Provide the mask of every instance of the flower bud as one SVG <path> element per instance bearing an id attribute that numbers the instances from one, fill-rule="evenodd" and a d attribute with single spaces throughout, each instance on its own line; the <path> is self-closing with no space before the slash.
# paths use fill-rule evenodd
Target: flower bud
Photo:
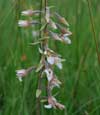
<path id="1" fill-rule="evenodd" d="M 59 22 L 68 26 L 69 26 L 69 25 L 66 19 L 58 14 L 59 13 L 55 13 L 56 17 L 58 18 Z"/>

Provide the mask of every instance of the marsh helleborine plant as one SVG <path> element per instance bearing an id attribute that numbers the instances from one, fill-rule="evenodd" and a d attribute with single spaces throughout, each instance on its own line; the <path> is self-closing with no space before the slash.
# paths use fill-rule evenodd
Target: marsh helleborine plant
<path id="1" fill-rule="evenodd" d="M 70 41 L 69 37 L 72 33 L 69 30 L 69 25 L 65 18 L 61 16 L 61 15 L 56 12 L 51 12 L 51 6 L 47 6 L 47 4 L 45 4 L 45 7 L 40 10 L 34 10 L 34 11 L 30 9 L 28 10 L 22 11 L 21 14 L 23 16 L 32 17 L 36 16 L 41 18 L 40 21 L 40 22 L 36 20 L 19 20 L 18 23 L 19 26 L 24 28 L 37 25 L 38 23 L 41 27 L 38 31 L 38 32 L 34 30 L 33 33 L 33 35 L 37 35 L 37 37 L 39 33 L 40 34 L 40 38 L 38 38 L 37 42 L 30 44 L 35 45 L 40 44 L 39 51 L 39 52 L 41 56 L 40 62 L 39 62 L 38 66 L 33 67 L 35 66 L 30 67 L 27 69 L 16 70 L 18 80 L 22 82 L 22 79 L 29 74 L 33 70 L 38 73 L 39 73 L 39 75 L 38 80 L 39 78 L 41 83 L 42 81 L 40 80 L 43 79 L 43 76 L 46 77 L 47 81 L 47 95 L 46 100 L 47 98 L 47 104 L 44 104 L 44 107 L 48 109 L 53 108 L 51 107 L 56 108 L 61 109 L 61 110 L 65 108 L 65 106 L 59 103 L 58 102 L 54 96 L 53 96 L 52 92 L 53 88 L 58 87 L 60 87 L 61 83 L 58 79 L 58 78 L 54 72 L 53 68 L 55 64 L 61 71 L 62 67 L 62 62 L 66 60 L 64 59 L 62 59 L 60 55 L 56 53 L 52 50 L 49 47 L 49 40 L 52 40 L 59 41 L 66 44 L 71 44 L 71 39 Z M 39 85 L 40 83 L 38 83 L 38 86 L 36 93 L 36 97 L 38 98 L 42 97 L 41 96 L 42 91 L 40 86 Z M 55 20 L 57 21 L 54 21 Z M 40 100 L 41 102 L 41 99 Z"/>

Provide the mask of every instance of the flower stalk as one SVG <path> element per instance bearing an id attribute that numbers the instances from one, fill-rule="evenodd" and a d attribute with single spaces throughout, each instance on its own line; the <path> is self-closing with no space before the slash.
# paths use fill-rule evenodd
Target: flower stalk
<path id="1" fill-rule="evenodd" d="M 47 83 L 46 84 L 46 93 L 47 95 L 45 96 L 46 102 L 44 103 L 44 107 L 48 109 L 54 108 L 55 109 L 57 108 L 61 110 L 66 108 L 65 107 L 65 106 L 59 103 L 53 95 L 52 90 L 56 87 L 60 88 L 61 83 L 56 75 L 54 71 L 54 66 L 56 65 L 57 68 L 61 70 L 63 68 L 62 63 L 63 61 L 64 63 L 65 59 L 63 59 L 61 55 L 58 54 L 54 51 L 49 48 L 49 40 L 53 40 L 61 42 L 67 44 L 71 44 L 71 41 L 69 37 L 72 33 L 69 30 L 69 25 L 65 18 L 56 12 L 56 13 L 51 11 L 52 6 L 48 6 L 47 1 L 48 0 L 41 0 L 40 9 L 41 10 L 34 10 L 36 11 L 30 10 L 25 10 L 21 12 L 22 16 L 39 16 L 39 21 L 32 19 L 34 20 L 19 20 L 18 25 L 19 23 L 19 26 L 24 28 L 27 27 L 34 26 L 38 24 L 40 28 L 39 27 L 38 33 L 39 31 L 39 37 L 36 42 L 30 44 L 33 45 L 33 46 L 39 44 L 40 61 L 38 65 L 36 66 L 32 66 L 31 68 L 27 69 L 16 70 L 17 74 L 17 75 L 20 81 L 25 77 L 23 76 L 28 76 L 28 75 L 33 69 L 38 75 L 38 80 L 36 94 L 36 99 L 37 97 L 36 103 L 37 103 L 36 107 L 37 109 L 36 114 L 39 115 L 41 114 L 41 104 L 43 95 L 42 94 L 42 79 L 44 79 L 45 78 Z M 36 32 L 35 31 L 33 32 L 37 33 L 37 29 Z M 53 20 L 57 20 L 57 22 L 55 21 Z M 38 14 L 40 15 L 37 15 Z M 33 37 L 34 39 L 34 36 Z"/>

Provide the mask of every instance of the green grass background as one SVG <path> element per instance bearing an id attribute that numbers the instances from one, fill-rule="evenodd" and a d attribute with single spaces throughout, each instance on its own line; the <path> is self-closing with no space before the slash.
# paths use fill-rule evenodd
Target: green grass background
<path id="1" fill-rule="evenodd" d="M 70 25 L 70 29 L 74 35 L 71 36 L 72 44 L 68 46 L 69 45 L 62 44 L 58 42 L 51 44 L 52 48 L 63 56 L 67 60 L 64 63 L 64 67 L 62 71 L 55 71 L 62 83 L 61 89 L 56 90 L 58 91 L 57 99 L 66 106 L 66 111 L 54 110 L 45 110 L 43 106 L 41 108 L 41 115 L 100 115 L 100 70 L 97 56 L 96 47 L 94 40 L 93 33 L 91 26 L 92 23 L 90 17 L 88 4 L 87 0 L 49 0 L 49 5 L 53 5 L 56 6 L 54 9 L 64 16 L 65 16 L 68 21 Z M 33 72 L 32 74 L 25 78 L 23 82 L 21 83 L 16 79 L 16 75 L 15 71 L 16 69 L 25 68 L 29 67 L 29 66 L 37 64 L 39 60 L 38 47 L 30 47 L 28 44 L 32 41 L 32 37 L 30 31 L 26 29 L 22 29 L 18 28 L 17 23 L 20 18 L 20 12 L 25 9 L 33 8 L 34 9 L 39 8 L 40 0 L 0 0 L 0 115 L 36 115 L 36 100 L 35 96 L 37 81 L 37 74 Z M 91 10 L 93 18 L 95 32 L 98 46 L 100 50 L 100 0 L 90 0 L 91 4 Z M 26 55 L 27 59 L 24 61 L 20 60 L 23 55 Z"/>

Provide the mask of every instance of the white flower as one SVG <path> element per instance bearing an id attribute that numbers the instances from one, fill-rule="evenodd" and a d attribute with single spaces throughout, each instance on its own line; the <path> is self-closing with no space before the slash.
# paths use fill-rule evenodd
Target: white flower
<path id="1" fill-rule="evenodd" d="M 48 69 L 45 69 L 44 73 L 45 72 L 50 86 L 51 90 L 55 87 L 58 87 L 59 89 L 61 82 L 57 79 L 56 74 L 55 76 L 53 72 L 49 67 Z"/>
<path id="2" fill-rule="evenodd" d="M 41 11 L 40 10 L 36 10 L 34 11 L 30 9 L 29 10 L 25 10 L 21 12 L 22 15 L 27 16 L 31 16 L 35 14 L 39 14 Z"/>
<path id="3" fill-rule="evenodd" d="M 22 11 L 21 14 L 25 16 L 32 16 L 33 12 L 33 10 L 24 10 L 26 11 Z"/>
<path id="4" fill-rule="evenodd" d="M 27 75 L 27 71 L 24 69 L 20 69 L 22 70 L 16 70 L 16 74 L 18 77 L 19 81 L 22 81 L 22 77 L 23 77 Z"/>
<path id="5" fill-rule="evenodd" d="M 57 56 L 51 56 L 53 55 L 47 57 L 47 59 L 48 63 L 52 65 L 54 64 L 60 69 L 62 69 L 62 61 L 66 61 L 65 60 L 60 58 Z"/>
<path id="6" fill-rule="evenodd" d="M 44 72 L 46 73 L 48 81 L 51 81 L 52 80 L 54 76 L 53 77 L 53 72 L 49 67 L 47 70 L 46 68 Z"/>
<path id="7" fill-rule="evenodd" d="M 50 31 L 49 33 L 52 39 L 53 38 L 54 40 L 58 40 L 61 41 L 61 39 L 58 34 L 55 33 Z"/>
<path id="8" fill-rule="evenodd" d="M 52 106 L 52 107 L 56 109 L 57 108 L 59 108 L 61 110 L 65 109 L 65 106 L 57 102 L 57 100 L 53 97 L 52 96 L 48 98 L 48 104 Z"/>
<path id="9" fill-rule="evenodd" d="M 19 20 L 18 23 L 19 26 L 22 27 L 27 27 L 31 26 L 35 24 L 41 24 L 37 21 L 33 20 L 34 21 L 23 20 Z"/>
<path id="10" fill-rule="evenodd" d="M 33 67 L 31 67 L 27 69 L 16 70 L 16 74 L 20 82 L 21 81 L 22 81 L 23 76 L 24 77 L 34 69 L 36 68 L 32 66 Z"/>
<path id="11" fill-rule="evenodd" d="M 56 66 L 60 69 L 62 69 L 62 64 L 63 63 L 59 62 L 55 64 L 57 65 Z"/>
<path id="12" fill-rule="evenodd" d="M 25 20 L 19 20 L 18 23 L 19 26 L 22 27 L 28 27 L 30 25 L 29 21 Z"/>
<path id="13" fill-rule="evenodd" d="M 24 69 L 20 69 L 22 70 L 16 70 L 17 74 L 17 76 L 22 77 L 26 75 L 26 70 Z"/>
<path id="14" fill-rule="evenodd" d="M 55 75 L 53 79 L 52 77 L 52 80 L 50 82 L 50 86 L 51 90 L 55 87 L 61 88 L 60 87 L 61 83 L 56 77 Z"/>
<path id="15" fill-rule="evenodd" d="M 55 62 L 55 58 L 51 56 L 47 57 L 47 60 L 49 64 L 53 65 Z"/>
<path id="16" fill-rule="evenodd" d="M 63 39 L 65 43 L 70 44 L 71 44 L 71 40 L 69 38 L 67 34 L 65 34 L 62 36 L 62 40 Z"/>

